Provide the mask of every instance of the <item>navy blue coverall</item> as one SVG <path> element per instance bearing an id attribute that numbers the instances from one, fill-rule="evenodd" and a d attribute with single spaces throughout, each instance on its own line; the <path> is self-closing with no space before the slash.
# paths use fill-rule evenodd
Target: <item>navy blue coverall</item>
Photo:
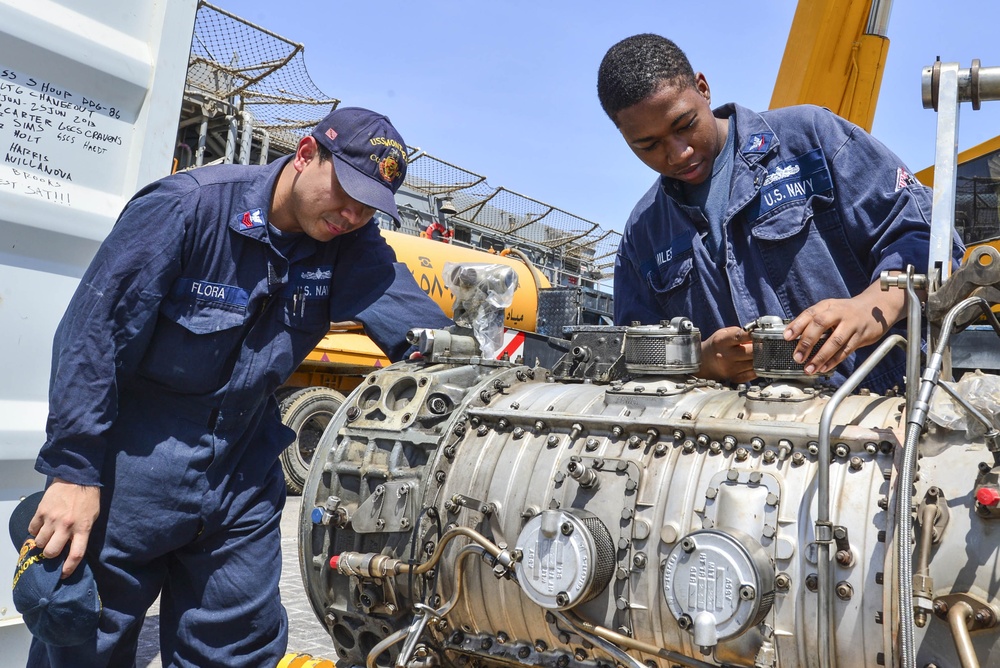
<path id="1" fill-rule="evenodd" d="M 855 297 L 879 279 L 882 270 L 901 270 L 911 263 L 919 274 L 927 271 L 932 191 L 916 182 L 897 156 L 863 130 L 823 108 L 805 105 L 758 113 L 731 103 L 713 111 L 717 118 L 730 118 L 736 149 L 724 222 L 724 264 L 717 264 L 705 241 L 709 225 L 699 207 L 687 205 L 681 183 L 661 176 L 635 207 L 626 225 L 615 264 L 614 309 L 617 324 L 654 323 L 677 316 L 688 317 L 706 338 L 720 328 L 745 325 L 766 314 L 791 319 L 824 299 Z M 879 393 L 901 383 L 905 368 L 905 353 L 895 348 L 861 385 Z M 875 348 L 861 349 L 840 364 L 832 380 L 839 385 Z M 954 250 L 956 263 L 962 258 L 963 246 L 956 236 Z"/>
<path id="2" fill-rule="evenodd" d="M 285 257 L 270 243 L 267 218 L 276 178 L 290 157 L 266 166 L 215 166 L 170 176 L 146 187 L 131 200 L 85 274 L 55 335 L 47 438 L 35 466 L 43 474 L 83 485 L 101 485 L 101 512 L 89 540 L 87 557 L 94 570 L 104 608 L 96 641 L 73 648 L 48 648 L 35 641 L 29 665 L 99 666 L 133 665 L 138 634 L 146 611 L 161 591 L 160 628 L 163 662 L 181 666 L 274 666 L 286 652 L 287 620 L 279 599 L 280 551 L 279 517 L 286 495 L 277 456 L 295 438 L 292 431 L 283 426 L 272 394 L 328 331 L 331 321 L 358 320 L 388 357 L 398 361 L 408 349 L 404 336 L 408 327 L 443 327 L 452 323 L 419 287 L 379 234 L 375 222 L 323 244 L 303 235 Z"/>

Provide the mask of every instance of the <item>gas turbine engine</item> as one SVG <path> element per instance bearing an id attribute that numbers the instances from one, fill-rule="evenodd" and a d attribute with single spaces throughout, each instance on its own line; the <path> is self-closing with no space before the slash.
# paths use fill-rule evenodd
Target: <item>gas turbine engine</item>
<path id="1" fill-rule="evenodd" d="M 479 358 L 474 340 L 444 331 L 414 332 L 426 360 L 399 363 L 373 374 L 350 397 L 324 434 L 304 493 L 300 541 L 303 573 L 313 608 L 331 635 L 343 665 L 618 666 L 879 666 L 899 663 L 897 636 L 908 622 L 919 666 L 954 666 L 973 657 L 1000 659 L 997 629 L 997 494 L 996 429 L 977 439 L 928 423 L 909 476 L 905 470 L 906 401 L 900 396 L 880 396 L 812 382 L 789 358 L 794 345 L 780 338 L 781 319 L 761 318 L 753 332 L 757 375 L 772 380 L 766 385 L 731 388 L 692 377 L 700 359 L 700 333 L 684 318 L 654 326 L 573 328 L 569 351 L 552 371 Z M 898 489 L 916 510 L 916 564 L 900 579 Z M 903 338 L 883 342 L 882 355 Z M 915 589 L 900 597 L 903 581 Z"/>

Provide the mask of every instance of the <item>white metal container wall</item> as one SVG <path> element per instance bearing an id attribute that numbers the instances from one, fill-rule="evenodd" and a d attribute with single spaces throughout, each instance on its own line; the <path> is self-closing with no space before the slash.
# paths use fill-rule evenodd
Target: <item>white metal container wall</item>
<path id="1" fill-rule="evenodd" d="M 0 519 L 5 527 L 19 497 L 42 488 L 44 481 L 33 469 L 34 459 L 44 440 L 52 336 L 79 279 L 125 203 L 138 188 L 170 172 L 197 0 L 0 0 L 0 379 Z M 29 637 L 11 601 L 10 587 L 0 587 L 0 645 L 5 663 L 23 665 Z M 6 539 L 0 541 L 0 573 L 13 574 L 17 553 Z"/>

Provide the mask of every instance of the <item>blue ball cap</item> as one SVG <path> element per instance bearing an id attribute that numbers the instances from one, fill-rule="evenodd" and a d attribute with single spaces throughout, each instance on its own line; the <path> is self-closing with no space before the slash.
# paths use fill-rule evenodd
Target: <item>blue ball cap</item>
<path id="1" fill-rule="evenodd" d="M 318 123 L 311 135 L 332 153 L 337 178 L 344 190 L 355 200 L 392 216 L 397 229 L 400 225 L 400 216 L 393 196 L 404 181 L 407 167 L 407 148 L 402 138 L 386 116 L 363 108 L 347 107 L 334 110 Z"/>
<path id="2" fill-rule="evenodd" d="M 12 598 L 15 608 L 21 613 L 28 630 L 39 640 L 52 646 L 74 646 L 95 638 L 101 613 L 101 603 L 92 571 L 86 561 L 81 562 L 70 577 L 60 580 L 66 553 L 55 559 L 46 558 L 28 531 L 28 526 L 44 493 L 38 492 L 25 498 L 15 509 L 10 518 L 9 529 L 13 544 L 20 552 L 13 580 Z"/>

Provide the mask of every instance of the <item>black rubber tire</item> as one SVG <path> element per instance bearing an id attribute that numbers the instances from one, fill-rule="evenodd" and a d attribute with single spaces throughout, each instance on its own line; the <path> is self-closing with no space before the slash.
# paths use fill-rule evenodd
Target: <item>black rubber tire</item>
<path id="1" fill-rule="evenodd" d="M 284 424 L 296 432 L 296 439 L 279 457 L 284 474 L 288 494 L 298 495 L 302 493 L 313 457 L 321 436 L 333 417 L 345 400 L 345 396 L 335 390 L 323 387 L 309 387 L 294 392 L 285 397 L 280 404 L 281 417 Z"/>

